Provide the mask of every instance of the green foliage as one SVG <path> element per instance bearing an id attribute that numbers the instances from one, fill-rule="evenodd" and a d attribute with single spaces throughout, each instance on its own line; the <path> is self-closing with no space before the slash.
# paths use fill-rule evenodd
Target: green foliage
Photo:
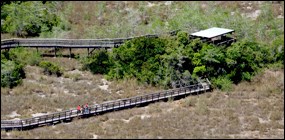
<path id="1" fill-rule="evenodd" d="M 19 3 L 15 2 L 1 6 L 1 32 L 6 32 L 19 36 L 37 36 L 42 32 L 48 32 L 52 31 L 53 26 L 57 26 L 60 21 L 60 20 L 56 13 L 56 2 L 52 2 L 44 4 L 42 2 L 38 1 L 28 1 L 30 2 L 25 2 Z"/>
<path id="2" fill-rule="evenodd" d="M 267 46 L 263 46 L 255 42 L 252 42 L 244 40 L 235 43 L 231 46 L 227 48 L 226 53 L 226 59 L 228 75 L 230 79 L 236 83 L 237 83 L 243 80 L 250 80 L 252 75 L 254 75 L 259 69 L 263 67 L 270 62 L 270 50 L 265 47 Z"/>
<path id="3" fill-rule="evenodd" d="M 8 87 L 12 88 L 22 83 L 22 79 L 25 78 L 24 66 L 28 64 L 32 65 L 36 65 L 40 60 L 40 59 L 39 55 L 31 51 L 28 51 L 27 49 L 19 47 L 20 48 L 16 48 L 9 50 L 11 51 L 5 51 L 1 52 L 1 87 Z"/>
<path id="4" fill-rule="evenodd" d="M 204 75 L 204 74 L 206 71 L 206 69 L 204 65 L 203 66 L 199 66 L 195 67 L 193 71 L 193 75 L 200 75 L 200 76 Z"/>
<path id="5" fill-rule="evenodd" d="M 188 36 L 189 36 L 187 32 L 180 32 L 182 31 L 178 32 L 177 37 L 177 41 L 182 45 L 187 45 L 189 42 Z"/>
<path id="6" fill-rule="evenodd" d="M 100 52 L 84 60 L 85 67 L 89 69 L 94 73 L 98 73 L 107 74 L 107 78 L 110 79 L 137 78 L 140 82 L 154 85 L 158 85 L 166 87 L 189 84 L 195 83 L 195 79 L 199 77 L 207 77 L 213 80 L 215 87 L 225 90 L 231 90 L 231 83 L 237 83 L 243 80 L 250 81 L 252 76 L 257 73 L 260 69 L 273 61 L 270 49 L 266 46 L 253 41 L 249 41 L 245 40 L 239 41 L 228 47 L 222 46 L 215 46 L 211 44 L 202 43 L 199 39 L 191 40 L 188 39 L 188 34 L 184 32 L 178 32 L 176 36 L 172 37 L 152 38 L 141 37 L 128 41 L 118 48 L 114 48 L 112 52 Z"/>
<path id="7" fill-rule="evenodd" d="M 275 39 L 272 41 L 273 54 L 275 56 L 273 57 L 275 61 L 280 62 L 283 64 L 284 64 L 284 35 L 281 35 L 279 36 Z"/>
<path id="8" fill-rule="evenodd" d="M 7 60 L 2 60 L 1 58 L 1 87 L 9 87 L 11 88 L 16 86 L 22 83 L 22 78 L 25 78 L 25 74 L 23 69 L 23 65 L 21 64 L 19 64 L 13 61 Z M 1 56 L 2 58 L 2 54 L 1 52 Z"/>
<path id="9" fill-rule="evenodd" d="M 83 70 L 89 70 L 94 74 L 104 74 L 108 73 L 109 70 L 112 65 L 112 63 L 111 59 L 110 59 L 107 51 L 105 50 L 98 50 L 100 51 L 95 51 L 95 53 L 90 56 L 81 58 L 80 60 L 83 64 Z"/>
<path id="10" fill-rule="evenodd" d="M 39 66 L 43 68 L 44 69 L 44 73 L 50 75 L 54 74 L 59 77 L 60 76 L 61 76 L 63 72 L 62 72 L 61 68 L 57 65 L 51 62 L 47 61 L 41 61 L 39 64 Z"/>
<path id="11" fill-rule="evenodd" d="M 161 66 L 160 62 L 161 58 L 161 55 L 166 52 L 165 51 L 163 47 L 165 46 L 165 39 L 157 38 L 150 38 L 140 37 L 142 38 L 137 38 L 127 42 L 123 45 L 118 48 L 113 48 L 112 59 L 114 60 L 114 64 L 111 68 L 109 74 L 108 72 L 108 77 L 117 79 L 126 78 L 136 77 L 139 81 L 144 82 L 151 84 L 158 84 L 162 77 L 156 74 L 159 72 Z"/>
<path id="12" fill-rule="evenodd" d="M 5 2 L 1 6 L 1 32 L 6 32 L 13 33 L 20 36 L 33 35 L 38 35 L 40 32 L 41 37 L 49 37 L 55 34 L 55 37 L 64 37 L 69 34 L 63 31 L 71 30 L 72 36 L 84 29 L 88 29 L 84 33 L 84 37 L 88 38 L 121 37 L 162 32 L 177 29 L 185 29 L 190 32 L 208 28 L 213 26 L 234 29 L 238 42 L 226 48 L 219 46 L 219 47 L 202 43 L 200 39 L 189 40 L 187 32 L 178 32 L 176 37 L 168 38 L 147 39 L 143 38 L 133 40 L 105 55 L 95 55 L 82 61 L 85 64 L 84 67 L 96 73 L 100 73 L 107 74 L 109 78 L 118 79 L 136 77 L 142 82 L 161 85 L 165 86 L 169 86 L 177 81 L 183 81 L 191 80 L 193 76 L 201 76 L 205 75 L 209 78 L 216 78 L 220 76 L 224 76 L 232 82 L 237 83 L 243 80 L 250 80 L 253 75 L 261 68 L 271 63 L 278 62 L 284 64 L 284 19 L 275 17 L 276 10 L 272 7 L 271 2 L 265 2 L 260 5 L 261 14 L 254 21 L 245 16 L 241 16 L 244 12 L 240 11 L 237 4 L 228 6 L 236 8 L 225 8 L 219 4 L 212 2 L 206 4 L 206 8 L 201 8 L 201 2 L 190 2 L 192 3 L 178 2 L 172 3 L 172 8 L 167 8 L 162 5 L 158 8 L 145 8 L 145 3 L 142 2 L 138 4 L 139 9 L 131 12 L 118 12 L 122 6 L 116 7 L 113 11 L 105 7 L 109 4 L 105 2 L 100 3 L 94 8 L 96 15 L 91 15 L 95 12 L 89 12 L 82 14 L 78 14 L 79 11 L 74 12 L 76 16 L 71 14 L 77 6 L 69 3 L 57 13 L 56 8 L 57 2 L 49 2 L 44 5 L 39 2 L 31 2 Z M 15 56 L 18 62 L 27 60 L 23 52 L 23 56 Z M 1 60 L 5 57 L 10 55 L 1 53 Z M 82 25 L 92 25 L 88 27 L 75 28 Z M 32 63 L 37 64 L 39 62 L 24 62 L 25 64 Z M 128 20 L 120 20 L 125 17 Z M 79 18 L 83 16 L 86 18 Z M 245 38 L 249 40 L 242 40 Z"/>
<path id="13" fill-rule="evenodd" d="M 14 61 L 22 64 L 25 65 L 29 64 L 29 65 L 33 66 L 38 65 L 41 60 L 41 58 L 40 54 L 35 51 L 32 51 L 26 48 L 22 47 L 19 47 L 12 49 L 9 51 L 8 58 Z"/>
<path id="14" fill-rule="evenodd" d="M 211 79 L 213 86 L 222 90 L 223 91 L 228 91 L 232 90 L 232 86 L 233 82 L 228 78 L 224 76 L 220 76 L 216 78 L 213 78 Z"/>

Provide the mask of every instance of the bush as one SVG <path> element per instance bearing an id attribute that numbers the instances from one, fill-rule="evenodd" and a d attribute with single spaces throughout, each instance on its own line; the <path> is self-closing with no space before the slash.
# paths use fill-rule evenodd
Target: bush
<path id="1" fill-rule="evenodd" d="M 15 63 L 14 61 L 6 60 L 8 61 L 2 60 L 1 61 L 1 87 L 9 87 L 11 88 L 16 86 L 22 83 L 22 79 L 25 78 L 25 74 L 23 69 L 23 65 L 21 64 Z"/>
<path id="2" fill-rule="evenodd" d="M 41 60 L 41 58 L 40 54 L 35 51 L 28 50 L 27 48 L 21 47 L 16 47 L 18 48 L 11 49 L 8 54 L 8 59 L 12 60 L 18 63 L 20 63 L 24 65 L 28 65 L 27 64 L 32 66 L 37 65 L 38 65 Z"/>
<path id="3" fill-rule="evenodd" d="M 90 70 L 94 73 L 107 74 L 107 79 L 127 79 L 135 77 L 140 82 L 150 84 L 156 86 L 175 87 L 187 84 L 199 77 L 207 77 L 213 80 L 214 85 L 221 90 L 231 90 L 232 86 L 231 83 L 238 83 L 243 80 L 250 81 L 252 77 L 262 68 L 273 61 L 272 55 L 268 46 L 253 41 L 243 40 L 239 41 L 227 47 L 204 43 L 197 39 L 189 40 L 186 33 L 178 32 L 176 36 L 156 38 L 139 37 L 126 42 L 119 47 L 113 49 L 112 53 L 101 51 L 98 52 L 83 61 L 85 68 Z M 284 57 L 280 54 L 276 53 L 279 59 Z M 281 44 L 280 40 L 277 40 L 275 44 Z"/>
<path id="4" fill-rule="evenodd" d="M 113 65 L 108 73 L 108 78 L 113 79 L 130 78 L 135 77 L 141 82 L 155 85 L 163 81 L 163 67 L 161 63 L 161 57 L 165 52 L 165 43 L 168 42 L 164 39 L 159 38 L 155 38 L 139 37 L 141 38 L 136 38 L 127 42 L 118 48 L 114 48 L 110 58 L 114 61 Z"/>
<path id="5" fill-rule="evenodd" d="M 214 86 L 215 87 L 221 89 L 223 91 L 228 91 L 232 90 L 232 84 L 233 84 L 231 80 L 228 78 L 224 76 L 219 76 L 221 77 L 215 78 L 212 79 L 212 83 Z"/>
<path id="6" fill-rule="evenodd" d="M 251 41 L 242 40 L 235 43 L 231 46 L 226 49 L 226 60 L 227 66 L 226 64 L 227 73 L 230 79 L 235 83 L 237 83 L 243 80 L 245 80 L 250 81 L 251 77 L 261 68 L 265 66 L 266 64 L 270 63 L 271 56 L 268 48 L 267 47 L 252 41 Z"/>
<path id="7" fill-rule="evenodd" d="M 60 76 L 61 76 L 63 72 L 62 71 L 60 67 L 53 63 L 46 61 L 41 61 L 39 64 L 40 67 L 44 68 L 44 73 L 50 75 L 54 74 L 59 77 Z"/>
<path id="8" fill-rule="evenodd" d="M 83 70 L 89 70 L 94 74 L 104 74 L 108 73 L 111 65 L 112 67 L 112 62 L 107 51 L 105 50 L 100 50 L 98 51 L 97 51 L 93 54 L 92 55 L 81 59 L 81 61 L 83 64 Z"/>
<path id="9" fill-rule="evenodd" d="M 206 71 L 206 69 L 204 65 L 203 66 L 199 66 L 195 67 L 193 71 L 193 75 L 200 75 L 201 76 L 202 74 L 203 76 Z"/>
<path id="10" fill-rule="evenodd" d="M 29 1 L 25 2 L 12 2 L 8 4 L 1 6 L 1 32 L 6 32 L 19 36 L 37 36 L 42 32 L 48 32 L 52 31 L 53 26 L 57 26 L 60 21 L 60 19 L 57 15 L 56 10 L 56 2 L 51 2 L 43 4 L 42 2 L 38 1 Z"/>

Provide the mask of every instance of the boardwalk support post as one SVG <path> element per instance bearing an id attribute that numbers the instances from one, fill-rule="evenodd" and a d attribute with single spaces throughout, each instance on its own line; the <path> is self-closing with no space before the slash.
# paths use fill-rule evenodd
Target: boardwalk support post
<path id="1" fill-rule="evenodd" d="M 89 56 L 89 48 L 87 48 L 87 56 Z"/>
<path id="2" fill-rule="evenodd" d="M 54 47 L 54 54 L 56 58 L 56 47 Z"/>
<path id="3" fill-rule="evenodd" d="M 69 58 L 71 58 L 71 46 L 69 49 Z"/>

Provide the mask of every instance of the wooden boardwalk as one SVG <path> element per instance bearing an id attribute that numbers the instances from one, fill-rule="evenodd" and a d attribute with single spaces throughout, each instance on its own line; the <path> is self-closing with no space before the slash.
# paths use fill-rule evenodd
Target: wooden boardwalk
<path id="1" fill-rule="evenodd" d="M 94 48 L 106 48 L 104 49 L 117 47 L 121 45 L 126 41 L 136 38 L 143 37 L 152 38 L 156 38 L 160 35 L 158 34 L 146 34 L 148 35 L 134 36 L 136 37 L 119 38 L 115 38 L 109 39 L 111 38 L 99 39 L 67 39 L 47 38 L 23 39 L 17 38 L 7 39 L 1 40 L 1 50 L 5 50 L 18 47 L 19 46 L 25 47 L 42 48 L 70 48 L 68 49 L 75 48 L 89 48 L 87 49 Z M 176 35 L 178 31 L 180 31 L 180 30 L 181 29 L 172 31 L 166 33 L 172 35 L 170 36 Z"/>
<path id="2" fill-rule="evenodd" d="M 97 115 L 111 111 L 119 110 L 132 107 L 145 105 L 154 102 L 161 100 L 167 100 L 171 98 L 179 98 L 184 97 L 188 95 L 202 93 L 210 90 L 210 83 L 207 78 L 204 81 L 194 85 L 173 89 L 150 94 L 137 96 L 129 98 L 122 99 L 110 101 L 88 107 L 88 112 L 86 113 L 77 112 L 76 109 L 58 112 L 51 114 L 34 117 L 26 119 L 18 120 L 1 120 L 1 130 L 11 130 L 15 129 L 20 130 L 24 130 L 46 125 L 56 124 L 56 123 L 72 121 L 73 118 L 82 117 L 88 117 L 92 116 Z"/>
<path id="3" fill-rule="evenodd" d="M 132 39 L 140 37 L 156 38 L 159 35 L 142 35 L 144 36 L 140 36 L 125 38 L 104 39 L 21 39 L 17 38 L 1 40 L 1 51 L 4 50 L 9 50 L 13 48 L 15 48 L 19 46 L 23 47 L 36 48 L 38 52 L 39 47 L 40 48 L 49 48 L 53 49 L 54 55 L 55 56 L 57 56 L 56 51 L 58 49 L 69 49 L 69 57 L 72 57 L 72 52 L 71 54 L 72 49 L 87 49 L 87 53 L 88 55 L 92 53 L 95 49 L 109 49 L 116 48 L 123 44 L 125 42 Z"/>
<path id="4" fill-rule="evenodd" d="M 7 39 L 1 40 L 1 50 L 5 50 L 18 47 L 19 46 L 25 47 L 40 48 L 105 48 L 107 49 L 117 47 L 121 45 L 126 41 L 136 38 L 140 37 L 155 38 L 159 36 L 157 35 L 144 35 L 140 36 L 125 38 L 120 38 L 108 39 L 110 38 L 104 39 L 65 39 L 47 38 L 27 39 L 23 39 L 17 38 Z"/>

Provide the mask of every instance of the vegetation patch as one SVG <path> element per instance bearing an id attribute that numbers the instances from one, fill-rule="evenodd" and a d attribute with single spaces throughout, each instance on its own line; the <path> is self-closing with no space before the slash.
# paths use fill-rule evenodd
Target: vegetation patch
<path id="1" fill-rule="evenodd" d="M 59 77 L 59 75 L 60 77 L 63 73 L 60 67 L 57 65 L 51 62 L 47 61 L 42 61 L 39 63 L 40 64 L 38 65 L 44 69 L 44 73 L 48 75 L 52 75 L 53 74 Z"/>
<path id="2" fill-rule="evenodd" d="M 136 78 L 139 82 L 149 84 L 156 86 L 161 86 L 166 88 L 187 85 L 195 83 L 199 77 L 208 77 L 214 86 L 225 91 L 231 91 L 233 82 L 235 85 L 241 81 L 250 81 L 254 75 L 260 71 L 263 68 L 273 63 L 280 63 L 275 58 L 277 54 L 272 53 L 268 46 L 252 41 L 244 39 L 236 42 L 229 46 L 217 46 L 205 43 L 198 39 L 193 40 L 188 38 L 188 33 L 179 31 L 176 36 L 167 36 L 156 38 L 139 37 L 126 42 L 118 48 L 115 48 L 111 51 L 99 51 L 89 57 L 85 57 L 82 61 L 85 68 L 95 73 L 105 74 L 108 79 L 125 79 Z"/>

